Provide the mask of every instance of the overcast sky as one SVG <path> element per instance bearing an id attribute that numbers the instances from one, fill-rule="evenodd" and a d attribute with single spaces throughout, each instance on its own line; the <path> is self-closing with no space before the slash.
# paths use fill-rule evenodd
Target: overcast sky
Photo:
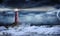
<path id="1" fill-rule="evenodd" d="M 12 7 L 16 8 L 15 7 L 20 8 L 29 7 L 27 8 L 32 7 L 36 7 L 40 6 L 38 7 L 43 6 L 58 6 L 59 5 L 60 7 L 60 0 L 0 0 L 0 5 L 2 5 L 6 7 Z"/>

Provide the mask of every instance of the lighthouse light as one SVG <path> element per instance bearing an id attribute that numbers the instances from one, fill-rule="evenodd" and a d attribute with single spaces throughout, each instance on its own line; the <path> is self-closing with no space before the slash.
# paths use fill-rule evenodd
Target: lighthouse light
<path id="1" fill-rule="evenodd" d="M 19 11 L 19 9 L 14 9 L 14 11 Z"/>

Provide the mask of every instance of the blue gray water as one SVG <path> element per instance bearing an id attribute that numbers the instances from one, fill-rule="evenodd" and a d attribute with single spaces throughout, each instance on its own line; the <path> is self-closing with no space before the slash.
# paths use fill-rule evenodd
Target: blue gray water
<path id="1" fill-rule="evenodd" d="M 19 22 L 24 23 L 28 23 L 41 24 L 60 24 L 60 20 L 58 19 L 56 14 L 58 13 L 56 12 L 50 12 L 38 11 L 20 11 L 18 15 L 19 15 L 19 19 L 18 17 L 19 21 Z M 1 11 L 0 16 L 0 22 L 5 23 L 13 23 L 14 22 L 15 14 L 14 12 L 10 12 L 2 13 Z"/>

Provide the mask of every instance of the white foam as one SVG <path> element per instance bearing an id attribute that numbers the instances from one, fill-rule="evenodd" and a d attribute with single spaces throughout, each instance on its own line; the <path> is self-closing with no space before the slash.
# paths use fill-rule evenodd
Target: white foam
<path id="1" fill-rule="evenodd" d="M 2 35 L 6 34 L 4 35 L 8 35 L 6 33 L 13 35 L 11 36 L 23 35 L 32 35 L 32 32 L 34 34 L 38 33 L 36 34 L 60 34 L 60 27 L 59 29 L 60 25 L 59 27 L 57 26 L 52 27 L 40 26 L 31 26 L 25 27 L 27 26 L 23 27 L 25 26 L 20 26 L 18 27 L 13 27 L 15 28 L 9 27 L 9 29 L 8 30 L 4 30 L 0 32 L 1 36 Z M 0 28 L 0 30 L 1 30 L 1 29 Z M 3 34 L 3 33 L 4 33 L 4 34 Z"/>

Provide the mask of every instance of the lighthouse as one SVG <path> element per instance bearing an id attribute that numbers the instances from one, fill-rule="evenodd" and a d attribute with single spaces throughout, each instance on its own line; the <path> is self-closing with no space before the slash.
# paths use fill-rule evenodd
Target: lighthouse
<path id="1" fill-rule="evenodd" d="M 14 9 L 15 15 L 15 20 L 14 25 L 18 25 L 18 12 L 19 10 L 18 9 Z"/>

